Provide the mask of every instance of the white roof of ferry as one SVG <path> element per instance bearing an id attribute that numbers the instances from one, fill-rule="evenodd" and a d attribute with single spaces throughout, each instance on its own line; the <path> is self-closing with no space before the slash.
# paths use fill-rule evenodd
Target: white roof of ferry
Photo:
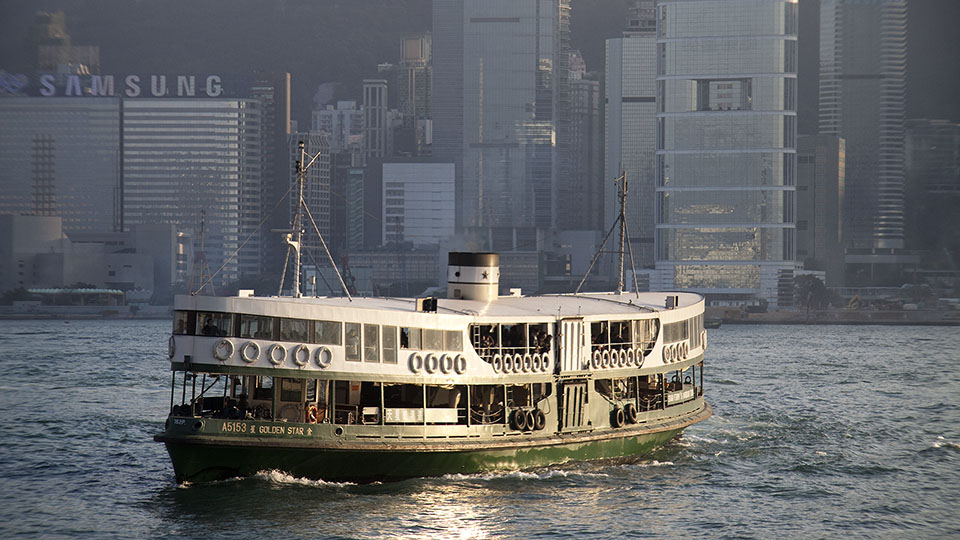
<path id="1" fill-rule="evenodd" d="M 552 294 L 529 296 L 501 296 L 490 302 L 473 300 L 437 298 L 437 314 L 461 315 L 485 317 L 564 317 L 620 315 L 626 316 L 665 310 L 667 296 L 678 296 L 678 307 L 692 306 L 702 301 L 702 296 L 692 293 L 675 292 L 611 293 Z M 399 312 L 416 312 L 416 298 L 366 297 L 355 297 L 351 300 L 345 297 L 303 297 L 299 299 L 288 297 L 177 297 L 176 308 L 187 308 L 186 302 L 178 301 L 182 298 L 193 299 L 197 308 L 215 309 L 211 305 L 227 300 L 243 305 L 246 301 L 306 305 Z"/>

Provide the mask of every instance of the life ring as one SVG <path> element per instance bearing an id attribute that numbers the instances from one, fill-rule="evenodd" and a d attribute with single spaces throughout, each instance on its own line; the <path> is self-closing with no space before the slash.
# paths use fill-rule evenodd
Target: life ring
<path id="1" fill-rule="evenodd" d="M 528 373 L 532 371 L 533 367 L 533 363 L 532 356 L 528 353 L 523 356 L 522 369 L 522 373 Z"/>
<path id="2" fill-rule="evenodd" d="M 282 344 L 276 343 L 271 346 L 269 350 L 268 357 L 269 360 L 273 365 L 278 366 L 283 363 L 286 356 L 286 348 Z M 279 352 L 279 356 L 278 358 L 277 352 Z"/>
<path id="3" fill-rule="evenodd" d="M 626 352 L 624 349 L 620 349 L 617 354 L 618 358 L 618 364 L 620 368 L 626 367 L 627 363 L 626 358 Z"/>
<path id="4" fill-rule="evenodd" d="M 454 367 L 454 357 L 449 354 L 444 354 L 440 357 L 439 362 L 440 371 L 444 374 L 448 374 L 453 371 Z"/>
<path id="5" fill-rule="evenodd" d="M 434 353 L 429 353 L 424 360 L 424 369 L 428 374 L 432 374 L 436 372 L 439 368 L 440 361 L 438 357 Z"/>
<path id="6" fill-rule="evenodd" d="M 534 414 L 534 427 L 533 429 L 538 431 L 544 429 L 545 425 L 545 415 L 541 410 L 537 409 Z"/>
<path id="7" fill-rule="evenodd" d="M 533 372 L 539 372 L 543 370 L 543 356 L 539 353 L 535 353 L 532 358 L 532 366 L 531 368 Z"/>
<path id="8" fill-rule="evenodd" d="M 549 372 L 551 369 L 551 364 L 552 360 L 550 355 L 545 352 L 542 356 L 542 368 L 544 372 Z"/>
<path id="9" fill-rule="evenodd" d="M 495 354 L 492 359 L 492 367 L 495 373 L 500 373 L 504 368 L 504 361 L 503 356 L 499 354 Z"/>
<path id="10" fill-rule="evenodd" d="M 602 353 L 602 357 L 601 368 L 609 368 L 611 365 L 611 354 L 609 350 L 604 350 Z"/>
<path id="11" fill-rule="evenodd" d="M 611 413 L 611 423 L 612 427 L 617 428 L 621 427 L 625 421 L 625 417 L 624 410 L 617 406 Z"/>
<path id="12" fill-rule="evenodd" d="M 626 351 L 626 361 L 628 366 L 631 367 L 635 366 L 636 362 L 636 353 L 635 349 L 631 348 Z"/>
<path id="13" fill-rule="evenodd" d="M 688 357 L 689 353 L 689 344 L 690 343 L 686 342 L 683 345 L 683 358 L 685 361 Z"/>
<path id="14" fill-rule="evenodd" d="M 315 351 L 314 356 L 314 360 L 317 366 L 322 369 L 325 369 L 331 365 L 332 361 L 332 352 L 329 348 L 325 346 L 321 346 Z"/>
<path id="15" fill-rule="evenodd" d="M 595 350 L 593 355 L 592 362 L 592 367 L 595 369 L 600 369 L 602 366 L 602 352 L 599 350 Z"/>
<path id="16" fill-rule="evenodd" d="M 300 344 L 294 348 L 293 353 L 293 359 L 295 364 L 301 367 L 305 366 L 309 362 L 310 356 L 310 352 L 308 347 L 304 344 Z"/>
<path id="17" fill-rule="evenodd" d="M 234 344 L 229 339 L 221 339 L 214 345 L 213 354 L 220 362 L 226 361 L 233 357 L 235 350 Z"/>
<path id="18" fill-rule="evenodd" d="M 636 363 L 636 367 L 638 368 L 642 367 L 643 363 L 644 363 L 645 357 L 642 351 L 638 349 L 635 350 Z"/>
<path id="19" fill-rule="evenodd" d="M 520 374 L 523 370 L 524 365 L 523 364 L 523 355 L 519 354 L 514 354 L 514 362 L 513 373 Z"/>
<path id="20" fill-rule="evenodd" d="M 466 372 L 467 368 L 467 361 L 466 357 L 461 354 L 457 354 L 454 360 L 454 370 L 458 375 L 462 375 Z"/>
<path id="21" fill-rule="evenodd" d="M 513 355 L 507 354 L 503 356 L 503 373 L 511 373 L 513 370 Z"/>
<path id="22" fill-rule="evenodd" d="M 261 353 L 260 345 L 255 342 L 251 341 L 243 345 L 241 349 L 241 358 L 247 363 L 252 363 L 257 361 Z"/>
<path id="23" fill-rule="evenodd" d="M 425 363 L 423 357 L 418 353 L 414 353 L 410 356 L 409 363 L 409 367 L 412 372 L 418 375 L 424 368 Z"/>
<path id="24" fill-rule="evenodd" d="M 511 419 L 510 426 L 515 430 L 521 431 L 525 431 L 527 426 L 526 423 L 526 412 L 518 409 L 513 412 Z"/>
<path id="25" fill-rule="evenodd" d="M 306 419 L 307 423 L 318 423 L 321 419 L 317 405 L 312 403 L 307 406 L 306 415 Z"/>
<path id="26" fill-rule="evenodd" d="M 170 336 L 168 343 L 168 357 L 172 359 L 175 355 L 176 351 L 176 341 L 174 336 Z"/>
<path id="27" fill-rule="evenodd" d="M 707 334 L 705 330 L 704 329 L 701 333 L 701 348 L 705 351 L 707 347 Z"/>
<path id="28" fill-rule="evenodd" d="M 624 407 L 624 413 L 625 419 L 627 423 L 633 424 L 637 423 L 638 417 L 638 413 L 636 408 L 633 403 L 627 403 Z"/>
<path id="29" fill-rule="evenodd" d="M 536 416 L 533 410 L 528 410 L 524 413 L 526 425 L 526 430 L 531 430 L 535 429 Z"/>

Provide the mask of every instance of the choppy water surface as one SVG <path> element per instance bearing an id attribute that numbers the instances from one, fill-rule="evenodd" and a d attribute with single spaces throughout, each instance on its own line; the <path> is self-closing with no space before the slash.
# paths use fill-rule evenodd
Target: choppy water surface
<path id="1" fill-rule="evenodd" d="M 957 328 L 883 327 L 726 326 L 710 332 L 705 392 L 716 413 L 710 420 L 688 429 L 682 438 L 642 460 L 625 463 L 592 463 L 508 474 L 457 476 L 361 486 L 310 481 L 267 471 L 254 478 L 177 487 L 164 447 L 150 438 L 160 430 L 170 401 L 166 341 L 170 326 L 166 321 L 5 321 L 0 324 L 0 532 L 2 538 L 483 538 L 613 538 L 617 537 L 798 538 L 886 538 L 960 536 L 960 349 Z"/>

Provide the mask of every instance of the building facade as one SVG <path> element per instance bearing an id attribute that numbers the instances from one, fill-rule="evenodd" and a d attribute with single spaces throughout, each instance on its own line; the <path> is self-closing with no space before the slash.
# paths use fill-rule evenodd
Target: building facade
<path id="1" fill-rule="evenodd" d="M 816 136 L 802 136 L 798 137 L 797 162 L 797 260 L 803 263 L 805 270 L 825 271 L 827 286 L 842 286 L 844 269 L 843 230 L 842 210 L 845 193 L 845 140 L 834 136 L 820 135 Z"/>
<path id="2" fill-rule="evenodd" d="M 203 235 L 202 246 L 207 262 L 214 273 L 222 267 L 216 278 L 218 285 L 237 281 L 243 275 L 258 276 L 261 268 L 261 234 L 258 228 L 261 217 L 261 119 L 258 101 L 247 99 L 147 99 L 125 99 L 123 115 L 123 207 L 125 227 L 143 224 L 174 224 L 200 242 L 201 226 Z"/>
<path id="3" fill-rule="evenodd" d="M 657 132 L 657 55 L 656 12 L 653 0 L 643 0 L 634 3 L 623 37 L 611 39 L 606 41 L 605 128 L 605 144 L 603 194 L 603 221 L 605 230 L 613 224 L 619 214 L 618 186 L 612 181 L 624 173 L 628 182 L 626 217 L 628 233 L 635 264 L 639 267 L 648 268 L 654 266 L 655 208 Z"/>
<path id="4" fill-rule="evenodd" d="M 454 165 L 449 163 L 421 163 L 417 162 L 399 163 L 382 163 L 383 207 L 383 241 L 384 246 L 408 243 L 415 247 L 435 246 L 453 236 L 455 231 L 454 196 Z"/>
<path id="5" fill-rule="evenodd" d="M 657 4 L 657 108 L 656 267 L 662 288 L 692 290 L 705 294 L 711 303 L 767 303 L 774 306 L 792 305 L 795 262 L 795 227 L 797 20 L 797 0 L 663 0 Z"/>
<path id="6" fill-rule="evenodd" d="M 438 0 L 433 3 L 433 95 L 434 157 L 456 165 L 456 210 L 458 229 L 479 235 L 490 250 L 507 251 L 532 243 L 536 250 L 538 232 L 554 226 L 559 217 L 554 214 L 558 163 L 556 148 L 563 145 L 558 130 L 566 97 L 567 52 L 569 37 L 569 0 L 494 0 L 479 2 L 464 0 Z"/>
<path id="7" fill-rule="evenodd" d="M 862 250 L 874 249 L 898 249 L 904 247 L 904 121 L 906 78 L 907 0 L 822 0 L 820 10 L 820 92 L 819 133 L 845 138 L 847 156 L 845 218 L 847 247 Z"/>

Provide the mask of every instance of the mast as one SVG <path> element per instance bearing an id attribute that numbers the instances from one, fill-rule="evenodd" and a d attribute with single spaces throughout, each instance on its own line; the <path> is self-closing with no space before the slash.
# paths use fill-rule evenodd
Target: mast
<path id="1" fill-rule="evenodd" d="M 620 205 L 618 218 L 620 225 L 619 237 L 620 243 L 618 255 L 618 283 L 616 291 L 618 295 L 623 292 L 624 282 L 623 276 L 624 272 L 624 257 L 626 237 L 626 225 L 625 214 L 626 200 L 628 188 L 625 170 L 621 174 L 615 181 L 618 185 L 618 194 Z"/>

